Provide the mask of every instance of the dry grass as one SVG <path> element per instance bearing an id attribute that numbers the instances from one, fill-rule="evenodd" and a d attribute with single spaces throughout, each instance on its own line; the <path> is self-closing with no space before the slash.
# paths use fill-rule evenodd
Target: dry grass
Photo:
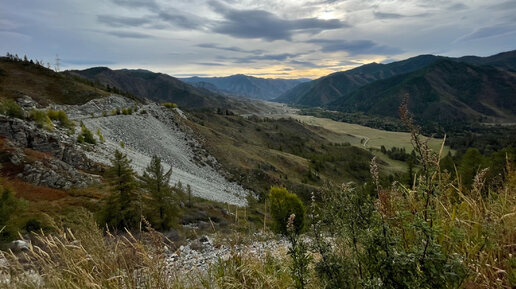
<path id="1" fill-rule="evenodd" d="M 8 262 L 8 267 L 0 267 L 0 288 L 164 288 L 289 288 L 291 281 L 287 269 L 280 261 L 270 256 L 263 260 L 252 259 L 235 254 L 227 260 L 217 262 L 206 272 L 193 272 L 186 274 L 168 271 L 164 246 L 170 243 L 159 233 L 149 228 L 137 236 L 127 233 L 116 237 L 109 233 L 105 234 L 97 227 L 90 214 L 84 211 L 78 214 L 75 222 L 67 224 L 68 229 L 60 229 L 62 225 L 56 226 L 56 233 L 51 235 L 41 233 L 36 236 L 28 251 L 18 256 L 13 253 L 0 253 Z"/>

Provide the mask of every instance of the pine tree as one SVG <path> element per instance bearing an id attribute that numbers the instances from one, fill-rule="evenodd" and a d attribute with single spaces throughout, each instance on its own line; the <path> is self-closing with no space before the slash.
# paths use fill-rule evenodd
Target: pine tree
<path id="1" fill-rule="evenodd" d="M 149 194 L 151 201 L 149 213 L 147 216 L 154 227 L 161 230 L 165 230 L 170 228 L 175 217 L 177 210 L 174 204 L 172 187 L 169 184 L 170 179 L 172 172 L 172 167 L 166 172 L 161 163 L 161 159 L 154 154 L 150 163 L 145 170 L 142 177 L 140 179 L 141 188 Z M 156 216 L 156 212 L 159 214 Z"/>
<path id="2" fill-rule="evenodd" d="M 116 149 L 113 159 L 111 159 L 112 166 L 106 170 L 105 177 L 111 186 L 113 191 L 113 192 L 107 199 L 104 206 L 101 218 L 103 222 L 113 227 L 121 229 L 124 228 L 135 228 L 138 224 L 141 218 L 141 205 L 139 204 L 136 192 L 137 184 L 135 178 L 135 174 L 130 164 L 131 162 L 126 155 Z"/>

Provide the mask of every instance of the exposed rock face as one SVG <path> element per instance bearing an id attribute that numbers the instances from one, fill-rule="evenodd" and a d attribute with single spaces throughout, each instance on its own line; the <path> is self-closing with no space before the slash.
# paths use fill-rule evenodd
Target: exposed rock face
<path id="1" fill-rule="evenodd" d="M 31 164 L 27 162 L 24 166 L 24 170 L 17 177 L 37 185 L 41 185 L 56 188 L 69 189 L 73 187 L 83 187 L 101 181 L 99 176 L 82 173 L 72 168 L 65 162 L 51 159 L 44 163 L 40 161 L 37 161 Z"/>
<path id="2" fill-rule="evenodd" d="M 17 167 L 23 167 L 22 172 L 15 175 L 19 178 L 37 185 L 41 185 L 61 189 L 68 189 L 72 187 L 82 187 L 99 181 L 99 177 L 81 172 L 80 170 L 86 170 L 93 171 L 98 170 L 98 166 L 88 159 L 78 146 L 76 146 L 73 136 L 68 136 L 68 131 L 58 128 L 51 132 L 37 127 L 33 122 L 25 120 L 0 115 L 0 136 L 6 138 L 6 146 L 13 149 L 2 152 L 7 155 L 8 162 Z M 23 149 L 28 149 L 32 151 L 41 153 L 38 160 L 28 158 Z M 20 100 L 24 104 L 21 108 L 35 108 L 30 99 L 24 98 Z"/>
<path id="3" fill-rule="evenodd" d="M 76 148 L 72 137 L 68 136 L 66 131 L 58 129 L 54 132 L 49 132 L 43 129 L 40 129 L 32 123 L 24 120 L 8 117 L 0 115 L 0 134 L 14 143 L 17 147 L 33 149 L 33 150 L 48 153 L 55 158 L 64 162 L 76 168 L 90 170 L 94 168 L 94 164 L 86 158 L 82 152 Z"/>

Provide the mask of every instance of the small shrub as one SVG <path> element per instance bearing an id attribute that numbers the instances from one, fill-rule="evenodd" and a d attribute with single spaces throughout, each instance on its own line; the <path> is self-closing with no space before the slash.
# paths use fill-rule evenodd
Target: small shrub
<path id="1" fill-rule="evenodd" d="M 102 116 L 105 117 L 107 117 L 107 111 L 105 110 L 102 111 Z"/>
<path id="2" fill-rule="evenodd" d="M 78 136 L 77 140 L 79 143 L 83 143 L 96 144 L 96 140 L 94 139 L 93 134 L 83 123 L 81 126 L 81 132 Z"/>
<path id="3" fill-rule="evenodd" d="M 53 110 L 49 110 L 46 115 L 52 120 L 59 121 L 60 124 L 64 127 L 72 131 L 74 131 L 75 127 L 74 121 L 70 121 L 65 111 L 61 110 L 57 111 Z"/>
<path id="4" fill-rule="evenodd" d="M 122 141 L 120 141 L 120 144 L 121 148 L 125 148 L 125 143 Z"/>
<path id="5" fill-rule="evenodd" d="M 40 110 L 31 110 L 29 114 L 29 118 L 36 122 L 36 123 L 39 128 L 43 128 L 48 130 L 51 131 L 53 130 L 53 125 L 51 120 L 45 112 Z"/>
<path id="6" fill-rule="evenodd" d="M 124 115 L 128 115 L 129 113 L 127 109 L 125 108 L 122 109 L 122 114 Z"/>
<path id="7" fill-rule="evenodd" d="M 163 103 L 162 106 L 163 106 L 170 109 L 176 108 L 178 107 L 176 103 Z"/>
<path id="8" fill-rule="evenodd" d="M 97 130 L 97 135 L 99 138 L 100 142 L 103 142 L 101 143 L 105 142 L 105 140 L 99 128 Z"/>
<path id="9" fill-rule="evenodd" d="M 293 224 L 294 230 L 296 234 L 303 230 L 305 222 L 305 210 L 302 202 L 296 194 L 288 192 L 286 188 L 282 187 L 271 187 L 270 191 L 271 211 L 272 217 L 274 221 L 274 228 L 276 232 L 286 235 L 288 234 L 287 229 L 287 223 L 290 216 L 294 213 L 295 217 Z"/>
<path id="10" fill-rule="evenodd" d="M 0 102 L 0 113 L 2 113 L 6 115 L 11 117 L 22 118 L 24 117 L 24 113 L 20 106 L 13 100 L 11 99 L 5 99 L 1 101 Z"/>

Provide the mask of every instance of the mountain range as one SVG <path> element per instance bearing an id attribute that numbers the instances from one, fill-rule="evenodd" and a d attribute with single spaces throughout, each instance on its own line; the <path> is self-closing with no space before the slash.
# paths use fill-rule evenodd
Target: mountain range
<path id="1" fill-rule="evenodd" d="M 309 79 L 279 79 L 261 78 L 240 74 L 223 77 L 201 77 L 181 78 L 181 80 L 194 86 L 212 91 L 221 94 L 232 96 L 240 96 L 257 99 L 266 100 L 270 100 L 280 96 L 287 91 L 299 84 L 309 81 Z"/>
<path id="2" fill-rule="evenodd" d="M 173 102 L 183 107 L 192 107 L 196 108 L 205 107 L 226 107 L 229 103 L 227 98 L 211 91 L 206 89 L 196 87 L 181 81 L 174 77 L 161 73 L 156 73 L 143 69 L 133 70 L 126 69 L 114 70 L 105 67 L 96 67 L 87 69 L 67 71 L 73 75 L 78 76 L 103 85 L 108 85 L 141 97 L 147 98 L 153 101 L 160 102 Z"/>
<path id="3" fill-rule="evenodd" d="M 460 122 L 469 122 L 480 121 L 485 122 L 496 121 L 513 122 L 516 118 L 516 50 L 487 57 L 468 56 L 456 58 L 428 55 L 423 55 L 387 64 L 370 63 L 348 71 L 338 72 L 297 86 L 276 99 L 276 101 L 311 107 L 321 106 L 333 110 L 348 112 L 361 112 L 372 115 L 398 117 L 398 107 L 405 95 L 409 95 L 409 109 L 421 120 L 437 122 L 443 125 Z"/>

